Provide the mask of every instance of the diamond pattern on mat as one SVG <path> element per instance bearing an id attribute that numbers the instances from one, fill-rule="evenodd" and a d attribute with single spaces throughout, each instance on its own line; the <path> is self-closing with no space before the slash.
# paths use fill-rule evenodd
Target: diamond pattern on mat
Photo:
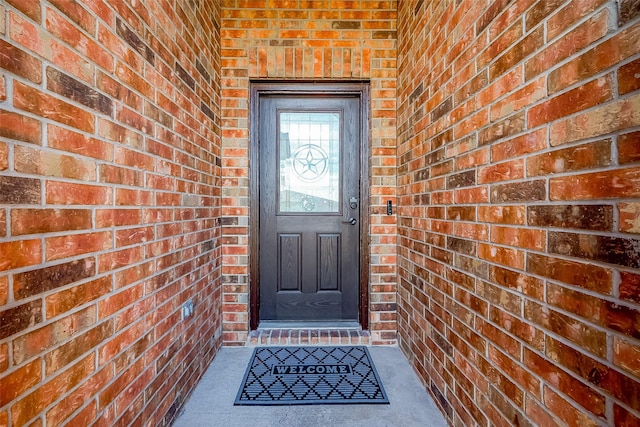
<path id="1" fill-rule="evenodd" d="M 366 347 L 359 346 L 353 347 L 259 347 L 255 349 L 235 402 L 236 405 L 271 405 L 351 403 L 388 403 L 387 397 Z M 341 365 L 344 364 L 350 365 L 353 373 L 305 374 L 272 374 L 271 368 L 275 365 L 307 366 L 312 365 Z"/>

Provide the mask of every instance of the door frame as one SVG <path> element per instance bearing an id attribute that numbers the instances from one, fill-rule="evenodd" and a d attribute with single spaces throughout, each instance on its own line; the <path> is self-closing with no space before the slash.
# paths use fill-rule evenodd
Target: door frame
<path id="1" fill-rule="evenodd" d="M 250 92 L 249 200 L 249 321 L 251 330 L 257 329 L 259 324 L 260 284 L 259 250 L 260 200 L 259 142 L 258 137 L 260 96 L 310 96 L 329 97 L 351 96 L 359 98 L 360 118 L 360 139 L 359 143 L 360 157 L 359 189 L 360 193 L 360 237 L 359 310 L 359 321 L 363 330 L 368 329 L 369 319 L 369 291 L 368 287 L 370 271 L 369 232 L 369 186 L 370 155 L 369 140 L 369 83 L 364 81 L 341 82 L 337 81 L 250 81 Z"/>

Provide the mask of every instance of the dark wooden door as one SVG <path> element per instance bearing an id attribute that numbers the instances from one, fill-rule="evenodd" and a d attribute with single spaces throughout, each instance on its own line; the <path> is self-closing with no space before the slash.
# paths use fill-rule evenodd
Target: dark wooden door
<path id="1" fill-rule="evenodd" d="M 259 224 L 260 320 L 304 320 L 311 321 L 358 320 L 358 305 L 360 267 L 359 240 L 360 236 L 359 161 L 360 122 L 359 99 L 355 97 L 262 96 L 259 102 L 259 189 L 260 217 Z"/>

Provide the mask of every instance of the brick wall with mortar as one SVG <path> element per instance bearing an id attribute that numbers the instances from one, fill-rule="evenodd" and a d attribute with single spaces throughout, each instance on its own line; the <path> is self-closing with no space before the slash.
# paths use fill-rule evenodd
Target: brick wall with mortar
<path id="1" fill-rule="evenodd" d="M 452 425 L 640 426 L 640 77 L 640 1 L 558 0 L 437 1 L 399 1 L 398 26 L 398 56 L 399 342 Z"/>
<path id="2" fill-rule="evenodd" d="M 0 3 L 0 425 L 114 425 L 169 425 L 221 343 L 220 240 L 219 33 L 220 11 L 218 2 L 190 2 L 102 0 L 7 0 Z M 195 316 L 180 322 L 180 305 L 191 297 L 195 303 Z"/>
<path id="3" fill-rule="evenodd" d="M 360 0 L 222 0 L 222 93 L 222 157 L 223 315 L 224 339 L 226 343 L 242 345 L 246 342 L 249 326 L 249 228 L 249 80 L 370 80 L 370 186 L 371 190 L 370 207 L 371 265 L 362 267 L 369 269 L 369 318 L 372 343 L 394 343 L 396 339 L 396 234 L 395 217 L 385 215 L 385 200 L 395 200 L 396 64 L 396 2 Z"/>

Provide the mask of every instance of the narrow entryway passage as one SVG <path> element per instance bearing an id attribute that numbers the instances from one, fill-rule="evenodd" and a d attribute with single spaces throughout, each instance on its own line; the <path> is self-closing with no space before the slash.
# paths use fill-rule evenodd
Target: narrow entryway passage
<path id="1" fill-rule="evenodd" d="M 443 427 L 447 424 L 400 350 L 396 347 L 386 347 L 372 346 L 369 350 L 389 398 L 390 405 L 323 405 L 301 406 L 232 406 L 253 349 L 249 347 L 223 347 L 212 363 L 174 424 L 175 427 L 212 426 L 265 426 L 309 426 L 401 426 L 405 427 L 416 426 Z"/>

